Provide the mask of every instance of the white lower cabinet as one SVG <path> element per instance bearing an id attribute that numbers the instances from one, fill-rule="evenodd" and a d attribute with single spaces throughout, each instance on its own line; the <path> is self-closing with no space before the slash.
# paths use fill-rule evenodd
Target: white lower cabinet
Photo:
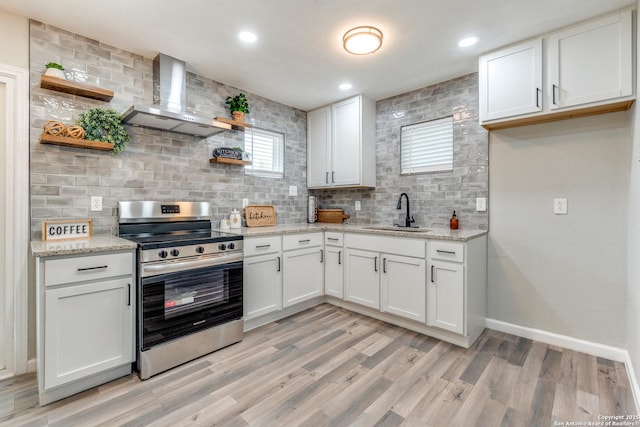
<path id="1" fill-rule="evenodd" d="M 281 241 L 280 236 L 269 236 L 244 239 L 244 249 L 245 253 L 243 275 L 243 303 L 244 319 L 248 320 L 277 311 L 282 310 L 282 264 Z"/>
<path id="2" fill-rule="evenodd" d="M 378 263 L 379 261 L 379 253 L 350 248 L 346 248 L 345 253 L 345 300 L 376 309 L 380 309 L 380 292 Z"/>
<path id="3" fill-rule="evenodd" d="M 244 319 L 247 320 L 282 309 L 282 264 L 281 255 L 279 253 L 249 257 L 245 257 L 244 262 L 243 280 L 244 292 L 243 298 L 244 312 Z"/>
<path id="4" fill-rule="evenodd" d="M 390 313 L 420 322 L 426 322 L 426 311 L 425 300 L 426 296 L 425 283 L 425 259 L 386 254 L 382 254 L 381 295 L 381 311 Z"/>
<path id="5" fill-rule="evenodd" d="M 131 290 L 133 278 L 127 278 L 51 289 L 45 292 L 45 341 L 44 380 L 46 389 L 50 389 L 66 383 L 99 373 L 105 370 L 132 362 L 133 331 Z"/>
<path id="6" fill-rule="evenodd" d="M 47 404 L 127 374 L 131 372 L 131 364 L 135 359 L 134 332 L 135 290 L 133 251 L 59 257 L 36 257 L 36 279 L 38 286 L 37 307 L 38 325 L 37 329 L 38 379 L 41 404 Z"/>
<path id="7" fill-rule="evenodd" d="M 324 252 L 322 248 L 322 233 L 307 233 L 284 236 L 283 241 L 283 308 L 323 295 L 323 274 Z"/>
<path id="8" fill-rule="evenodd" d="M 461 334 L 465 333 L 464 332 L 464 268 L 462 264 L 432 260 L 430 267 L 430 279 L 428 285 L 428 315 L 427 324 Z"/>
<path id="9" fill-rule="evenodd" d="M 340 299 L 344 299 L 344 258 L 343 233 L 325 232 L 325 255 L 324 272 L 325 276 L 324 285 L 325 294 Z"/>

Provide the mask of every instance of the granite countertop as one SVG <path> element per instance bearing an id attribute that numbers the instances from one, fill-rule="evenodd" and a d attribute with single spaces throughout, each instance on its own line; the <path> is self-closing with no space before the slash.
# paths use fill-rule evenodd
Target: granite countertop
<path id="1" fill-rule="evenodd" d="M 337 224 L 327 223 L 317 223 L 309 224 L 303 223 L 301 224 L 287 224 L 264 227 L 244 227 L 240 229 L 222 230 L 218 230 L 226 233 L 239 234 L 245 237 L 250 237 L 280 234 L 287 234 L 318 231 L 328 231 L 357 233 L 377 235 L 399 237 L 423 239 L 447 240 L 454 241 L 467 241 L 480 236 L 487 234 L 488 232 L 484 230 L 464 230 L 466 229 L 453 230 L 441 228 L 429 228 L 429 232 L 413 232 L 389 230 L 380 230 L 368 228 L 376 225 Z"/>
<path id="2" fill-rule="evenodd" d="M 34 257 L 46 257 L 70 255 L 95 253 L 112 251 L 129 250 L 133 250 L 137 248 L 137 243 L 110 235 L 98 235 L 88 239 L 63 240 L 57 241 L 31 241 L 31 252 Z"/>

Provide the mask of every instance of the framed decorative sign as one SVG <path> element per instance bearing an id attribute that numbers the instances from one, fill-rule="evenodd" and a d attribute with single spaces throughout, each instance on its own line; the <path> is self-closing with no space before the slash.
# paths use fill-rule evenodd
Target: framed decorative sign
<path id="1" fill-rule="evenodd" d="M 52 241 L 72 239 L 88 239 L 92 237 L 92 219 L 81 219 L 79 220 L 59 220 L 43 221 L 43 241 Z"/>

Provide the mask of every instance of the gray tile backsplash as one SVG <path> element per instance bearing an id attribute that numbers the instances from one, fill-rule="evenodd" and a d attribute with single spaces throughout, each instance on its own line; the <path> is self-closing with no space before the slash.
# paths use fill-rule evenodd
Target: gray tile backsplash
<path id="1" fill-rule="evenodd" d="M 41 239 L 42 221 L 48 219 L 93 218 L 95 233 L 117 233 L 117 202 L 121 200 L 202 200 L 211 202 L 213 219 L 220 219 L 234 208 L 240 208 L 245 197 L 253 204 L 272 204 L 276 206 L 279 223 L 300 223 L 306 221 L 306 112 L 251 94 L 247 94 L 252 109 L 248 119 L 254 126 L 285 133 L 285 179 L 269 179 L 245 175 L 243 167 L 209 164 L 214 147 L 244 145 L 243 131 L 224 132 L 206 139 L 143 128 L 127 127 L 132 138 L 124 151 L 116 155 L 102 151 L 38 144 L 44 123 L 51 119 L 73 124 L 81 112 L 98 107 L 125 111 L 131 104 L 152 104 L 152 60 L 37 21 L 30 21 L 30 76 L 31 230 L 33 239 Z M 487 213 L 475 213 L 475 197 L 488 197 L 488 135 L 477 122 L 477 74 L 463 77 L 377 102 L 377 189 L 314 190 L 309 193 L 319 196 L 320 207 L 342 207 L 350 214 L 352 223 L 391 223 L 402 219 L 402 213 L 394 208 L 400 192 L 407 192 L 411 198 L 412 213 L 420 226 L 446 226 L 453 209 L 459 214 L 462 228 L 487 229 Z M 399 173 L 399 126 L 453 114 L 455 118 L 454 171 L 450 172 L 401 177 Z M 242 90 L 188 72 L 187 79 L 187 108 L 213 116 L 229 116 L 224 99 Z M 68 78 L 115 91 L 114 99 L 108 103 L 40 88 L 40 75 L 49 60 L 65 65 Z M 90 196 L 102 196 L 104 209 L 100 212 L 90 212 Z M 298 196 L 288 196 L 290 184 L 298 186 Z M 362 211 L 354 212 L 354 200 L 361 200 Z"/>
<path id="2" fill-rule="evenodd" d="M 478 78 L 476 73 L 461 77 L 376 102 L 376 172 L 377 180 L 375 189 L 321 190 L 310 190 L 309 194 L 317 195 L 320 208 L 344 208 L 346 213 L 351 215 L 350 223 L 366 223 L 385 224 L 402 223 L 405 213 L 405 201 L 400 212 L 396 208 L 398 197 L 404 191 L 410 196 L 411 212 L 418 225 L 426 227 L 448 227 L 451 215 L 454 209 L 460 221 L 460 228 L 486 230 L 488 226 L 488 212 L 475 212 L 475 198 L 488 196 L 488 132 L 478 124 Z M 454 166 L 452 171 L 400 176 L 400 126 L 446 117 L 454 116 Z M 361 211 L 355 212 L 355 200 L 361 200 Z"/>

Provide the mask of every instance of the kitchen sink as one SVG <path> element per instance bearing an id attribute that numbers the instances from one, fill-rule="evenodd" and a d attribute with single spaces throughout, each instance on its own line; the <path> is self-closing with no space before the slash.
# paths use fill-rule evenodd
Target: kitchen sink
<path id="1" fill-rule="evenodd" d="M 390 231 L 413 232 L 421 232 L 423 233 L 431 231 L 430 229 L 418 227 L 413 227 L 393 226 L 366 226 L 362 229 L 376 230 L 385 231 Z"/>

